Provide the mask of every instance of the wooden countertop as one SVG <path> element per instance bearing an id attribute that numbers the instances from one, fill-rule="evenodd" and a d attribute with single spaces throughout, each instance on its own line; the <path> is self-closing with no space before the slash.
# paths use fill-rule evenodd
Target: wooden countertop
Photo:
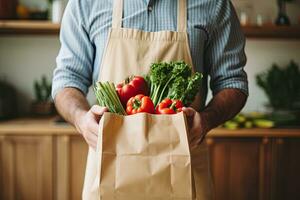
<path id="1" fill-rule="evenodd" d="M 70 125 L 66 123 L 56 123 L 54 118 L 50 119 L 49 118 L 45 119 L 19 119 L 8 121 L 4 121 L 0 122 L 0 136 L 7 135 L 77 135 L 75 128 Z M 300 128 L 296 129 L 280 129 L 276 128 L 270 129 L 265 129 L 257 128 L 247 129 L 229 130 L 221 128 L 216 128 L 208 133 L 207 137 L 300 137 Z"/>
<path id="2" fill-rule="evenodd" d="M 5 121 L 0 122 L 0 135 L 9 135 L 7 134 L 16 135 L 21 135 L 19 134 L 28 135 L 68 135 L 77 134 L 77 133 L 74 127 L 66 123 L 57 123 L 55 122 L 56 118 L 46 118 L 42 119 L 26 118 L 20 118 L 22 119 L 17 119 L 13 120 Z"/>

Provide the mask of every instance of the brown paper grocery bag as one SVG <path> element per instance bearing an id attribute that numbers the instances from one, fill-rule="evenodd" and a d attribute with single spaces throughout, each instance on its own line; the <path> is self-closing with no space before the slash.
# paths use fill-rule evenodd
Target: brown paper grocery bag
<path id="1" fill-rule="evenodd" d="M 100 122 L 100 127 L 98 145 L 97 149 L 98 159 L 97 177 L 92 190 L 96 199 L 107 200 L 125 200 L 158 199 L 167 200 L 176 199 L 189 200 L 193 199 L 194 194 L 190 152 L 188 142 L 185 117 L 182 112 L 174 115 L 153 115 L 144 113 L 128 116 L 122 116 L 111 113 L 105 113 Z"/>

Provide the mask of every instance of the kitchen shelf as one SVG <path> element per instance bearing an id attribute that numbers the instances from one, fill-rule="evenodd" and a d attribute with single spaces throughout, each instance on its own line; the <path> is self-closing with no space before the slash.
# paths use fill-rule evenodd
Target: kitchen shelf
<path id="1" fill-rule="evenodd" d="M 49 21 L 21 20 L 0 20 L 0 35 L 28 35 L 32 34 L 37 35 L 58 35 L 60 28 L 60 24 L 55 24 Z"/>
<path id="2" fill-rule="evenodd" d="M 267 26 L 260 26 L 262 27 L 256 26 L 243 26 L 242 28 L 247 38 L 255 38 L 260 39 L 258 38 L 265 39 L 300 39 L 300 25 L 296 26 L 277 26 L 269 25 Z"/>
<path id="3" fill-rule="evenodd" d="M 58 35 L 60 28 L 60 24 L 54 24 L 50 21 L 16 20 L 0 20 L 0 35 L 26 35 L 30 34 L 37 35 Z M 267 26 L 261 26 L 263 27 L 255 26 L 243 26 L 242 28 L 247 38 L 266 39 L 270 38 L 271 39 L 300 39 L 300 26 L 281 26 L 283 27 L 269 25 Z"/>

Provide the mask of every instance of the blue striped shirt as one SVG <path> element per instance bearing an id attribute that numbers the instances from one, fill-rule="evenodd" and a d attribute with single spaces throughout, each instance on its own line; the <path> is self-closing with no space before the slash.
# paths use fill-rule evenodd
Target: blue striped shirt
<path id="1" fill-rule="evenodd" d="M 192 58 L 196 71 L 204 73 L 206 78 L 210 76 L 210 88 L 214 94 L 225 88 L 234 88 L 239 89 L 246 94 L 248 94 L 248 87 L 247 76 L 243 68 L 246 63 L 246 57 L 244 51 L 245 39 L 240 27 L 239 22 L 233 7 L 229 0 L 187 0 L 188 30 L 189 42 Z M 52 94 L 53 99 L 59 90 L 66 87 L 74 87 L 86 94 L 91 84 L 97 79 L 101 61 L 108 35 L 108 31 L 112 24 L 112 12 L 113 0 L 69 0 L 62 22 L 60 35 L 61 47 L 57 59 L 57 66 L 54 71 L 53 78 Z M 177 0 L 124 0 L 123 27 L 143 30 L 152 32 L 166 30 L 177 31 Z M 204 87 L 207 88 L 207 80 L 205 80 Z"/>

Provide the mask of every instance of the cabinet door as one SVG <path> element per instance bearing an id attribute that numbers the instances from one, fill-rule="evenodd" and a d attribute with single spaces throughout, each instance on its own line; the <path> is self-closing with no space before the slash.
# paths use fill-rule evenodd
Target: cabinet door
<path id="1" fill-rule="evenodd" d="M 269 191 L 268 174 L 267 170 L 270 158 L 269 154 L 270 148 L 269 141 L 268 139 L 250 138 L 236 138 L 232 139 L 224 138 L 208 138 L 207 142 L 209 146 L 210 154 L 211 170 L 214 182 L 215 195 L 217 200 L 259 200 L 257 199 L 265 200 L 269 199 L 268 192 Z"/>
<path id="2" fill-rule="evenodd" d="M 0 194 L 2 194 L 1 199 L 10 200 L 22 199 L 23 200 L 52 200 L 52 169 L 53 165 L 52 156 L 52 137 L 50 136 L 35 137 L 27 136 L 8 136 L 2 138 L 1 152 L 2 156 L 2 168 L 1 172 L 2 176 L 2 185 Z"/>
<path id="3" fill-rule="evenodd" d="M 289 138 L 283 139 L 277 138 L 279 139 L 274 139 L 273 148 L 273 170 L 274 174 L 272 177 L 272 181 L 273 185 L 272 189 L 272 199 L 277 200 L 300 200 L 300 183 L 299 185 L 300 177 L 300 155 L 299 157 L 300 149 L 300 138 Z"/>
<path id="4" fill-rule="evenodd" d="M 2 148 L 4 137 L 2 136 L 0 136 L 0 199 L 4 199 L 3 187 L 4 183 L 3 174 L 3 161 L 2 152 Z"/>
<path id="5" fill-rule="evenodd" d="M 88 146 L 85 141 L 82 137 L 78 135 L 79 136 L 59 136 L 57 139 L 57 155 L 56 153 L 57 160 L 56 169 L 57 173 L 56 188 L 57 192 L 56 192 L 58 200 L 66 200 L 70 199 L 75 200 L 80 200 L 82 196 L 83 183 L 84 179 L 86 163 L 88 148 Z"/>

